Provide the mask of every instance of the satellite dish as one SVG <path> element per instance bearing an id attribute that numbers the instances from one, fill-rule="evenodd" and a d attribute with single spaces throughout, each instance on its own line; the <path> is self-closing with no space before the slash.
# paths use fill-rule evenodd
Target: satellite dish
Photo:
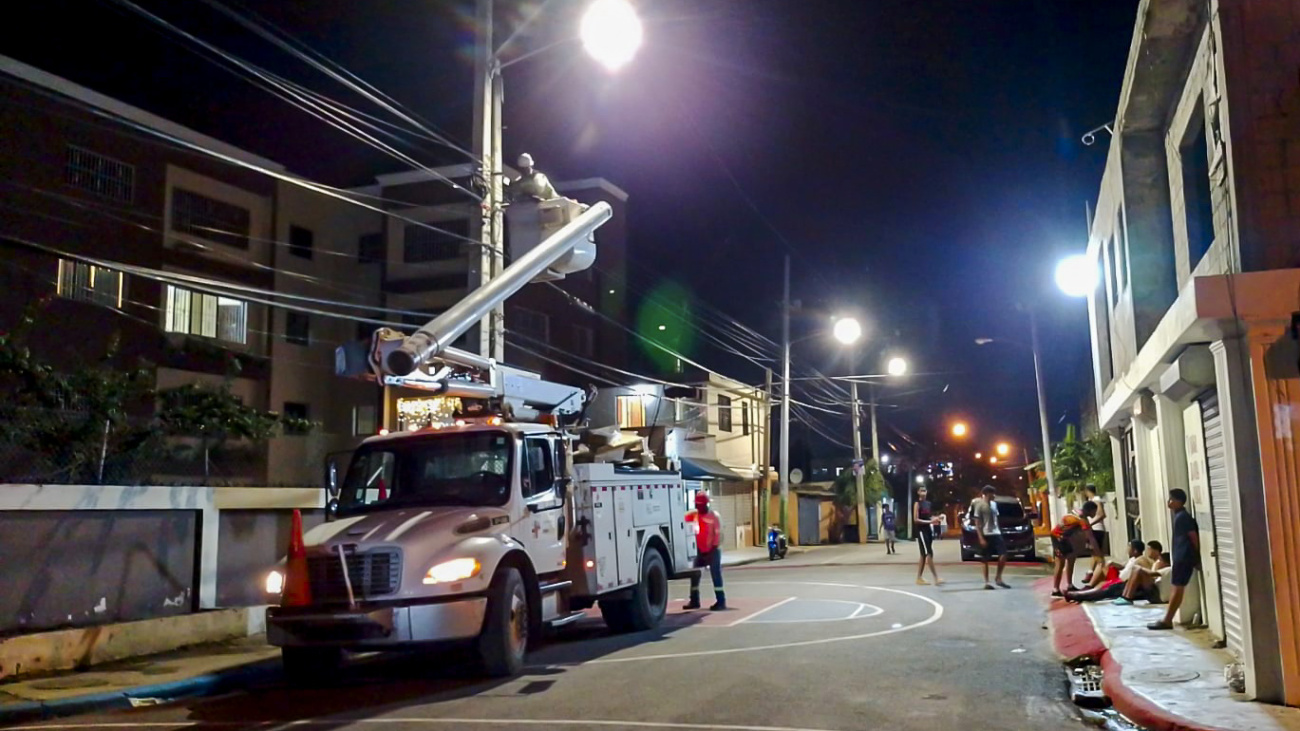
<path id="1" fill-rule="evenodd" d="M 804 476 L 801 470 L 797 468 L 790 470 L 789 477 L 790 484 L 798 485 L 802 483 Z"/>

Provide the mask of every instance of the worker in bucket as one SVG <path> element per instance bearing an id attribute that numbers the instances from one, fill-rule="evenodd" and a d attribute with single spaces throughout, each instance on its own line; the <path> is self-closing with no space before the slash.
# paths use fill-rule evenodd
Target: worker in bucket
<path id="1" fill-rule="evenodd" d="M 698 492 L 695 497 L 696 510 L 687 515 L 688 524 L 694 524 L 697 544 L 697 555 L 695 561 L 695 568 L 709 568 L 716 599 L 715 603 L 710 607 L 710 611 L 719 611 L 727 609 L 722 577 L 721 548 L 722 523 L 717 513 L 711 510 L 709 498 L 705 492 Z M 690 598 L 684 609 L 700 609 L 700 592 L 701 574 L 697 573 L 690 578 Z"/>

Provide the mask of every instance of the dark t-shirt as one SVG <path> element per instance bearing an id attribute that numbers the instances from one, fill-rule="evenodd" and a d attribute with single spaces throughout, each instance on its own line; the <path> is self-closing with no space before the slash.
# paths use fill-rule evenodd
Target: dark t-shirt
<path id="1" fill-rule="evenodd" d="M 895 530 L 895 514 L 892 512 L 882 514 L 882 525 L 885 530 Z"/>
<path id="2" fill-rule="evenodd" d="M 1190 533 L 1199 532 L 1197 521 L 1186 509 L 1175 512 L 1173 524 L 1172 561 L 1175 566 L 1186 564 L 1194 566 L 1199 563 L 1199 556 L 1189 537 Z"/>
<path id="3" fill-rule="evenodd" d="M 932 507 L 930 501 L 919 501 L 916 503 L 917 507 L 917 521 L 927 523 L 931 520 L 932 514 Z"/>

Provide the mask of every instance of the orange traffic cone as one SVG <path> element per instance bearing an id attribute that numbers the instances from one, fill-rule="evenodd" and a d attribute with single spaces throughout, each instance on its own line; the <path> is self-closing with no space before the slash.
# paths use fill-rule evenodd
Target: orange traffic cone
<path id="1" fill-rule="evenodd" d="M 303 534 L 301 510 L 295 509 L 292 515 L 291 532 L 287 554 L 286 576 L 282 599 L 282 606 L 306 606 L 311 604 L 312 600 Z"/>

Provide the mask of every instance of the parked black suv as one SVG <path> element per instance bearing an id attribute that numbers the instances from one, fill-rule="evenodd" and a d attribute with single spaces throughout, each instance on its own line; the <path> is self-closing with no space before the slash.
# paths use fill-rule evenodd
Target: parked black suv
<path id="1" fill-rule="evenodd" d="M 1000 528 L 1009 558 L 1019 557 L 1027 561 L 1037 560 L 1033 527 L 1030 514 L 1016 497 L 1004 496 L 996 496 L 995 500 L 998 512 Z M 971 561 L 982 555 L 978 536 L 971 519 L 971 511 L 969 505 L 961 518 L 961 556 L 963 561 Z"/>

